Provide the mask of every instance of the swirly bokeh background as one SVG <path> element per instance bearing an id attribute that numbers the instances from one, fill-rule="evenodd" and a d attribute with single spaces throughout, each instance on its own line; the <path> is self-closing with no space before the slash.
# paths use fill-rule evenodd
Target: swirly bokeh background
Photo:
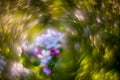
<path id="1" fill-rule="evenodd" d="M 62 40 L 62 46 L 63 50 L 59 57 L 55 67 L 54 74 L 54 80 L 120 80 L 120 35 L 120 0 L 0 0 L 0 80 L 50 80 L 50 77 L 45 75 L 40 74 L 39 68 L 32 65 L 29 62 L 25 62 L 24 58 L 21 57 L 21 55 L 27 53 L 22 49 L 24 42 L 27 46 L 32 42 L 37 35 L 49 28 L 57 30 L 65 34 Z M 25 45 L 24 47 L 28 48 Z M 24 41 L 28 40 L 28 42 Z"/>

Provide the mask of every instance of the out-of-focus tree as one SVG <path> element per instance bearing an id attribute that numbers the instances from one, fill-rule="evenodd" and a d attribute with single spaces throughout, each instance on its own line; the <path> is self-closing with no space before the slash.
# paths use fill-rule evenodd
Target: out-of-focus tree
<path id="1" fill-rule="evenodd" d="M 59 57 L 58 61 L 56 64 L 54 71 L 54 80 L 119 80 L 120 70 L 119 71 L 120 63 L 120 51 L 119 53 L 120 45 L 120 36 L 119 38 L 120 32 L 120 28 L 119 30 L 120 22 L 120 1 L 118 0 L 0 0 L 0 57 L 0 80 L 11 80 L 15 79 L 22 80 L 49 80 L 50 78 L 49 76 L 45 77 L 47 76 L 41 74 L 39 69 L 32 65 L 27 62 L 23 62 L 27 60 L 27 56 L 25 60 L 21 57 L 22 51 L 21 44 L 25 41 L 23 40 L 28 39 L 30 43 L 35 37 L 35 36 L 48 28 L 54 28 L 64 32 L 65 34 L 64 38 L 63 39 L 63 51 Z M 15 70 L 11 67 L 14 67 L 14 65 L 18 66 L 22 69 L 16 69 L 16 73 Z M 24 71 L 20 70 L 23 69 L 28 71 Z M 22 74 L 26 74 L 27 75 L 22 75 Z M 18 64 L 21 63 L 23 64 Z"/>

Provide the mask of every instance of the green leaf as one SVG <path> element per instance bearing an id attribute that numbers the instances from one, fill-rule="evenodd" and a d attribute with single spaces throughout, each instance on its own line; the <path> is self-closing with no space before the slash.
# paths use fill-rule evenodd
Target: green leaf
<path id="1" fill-rule="evenodd" d="M 35 66 L 39 66 L 40 65 L 40 61 L 37 60 L 33 62 L 34 67 Z"/>

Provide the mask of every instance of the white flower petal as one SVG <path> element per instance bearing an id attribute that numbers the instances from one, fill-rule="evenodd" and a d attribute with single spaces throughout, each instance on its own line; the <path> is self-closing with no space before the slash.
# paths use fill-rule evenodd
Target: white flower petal
<path id="1" fill-rule="evenodd" d="M 44 56 L 40 54 L 41 55 L 37 55 L 39 59 L 43 59 L 44 57 Z"/>
<path id="2" fill-rule="evenodd" d="M 51 58 L 53 57 L 49 56 L 48 55 L 47 60 L 51 60 Z"/>
<path id="3" fill-rule="evenodd" d="M 42 55 L 45 56 L 45 57 L 50 55 L 50 51 L 46 50 L 47 51 L 43 50 L 42 51 Z"/>
<path id="4" fill-rule="evenodd" d="M 44 55 L 45 54 L 45 50 L 42 50 L 41 54 Z"/>
<path id="5" fill-rule="evenodd" d="M 54 43 L 50 45 L 47 45 L 46 47 L 47 49 L 54 48 L 55 48 L 56 44 Z"/>
<path id="6" fill-rule="evenodd" d="M 46 64 L 48 63 L 48 60 L 47 59 L 43 59 L 42 58 L 41 63 Z"/>

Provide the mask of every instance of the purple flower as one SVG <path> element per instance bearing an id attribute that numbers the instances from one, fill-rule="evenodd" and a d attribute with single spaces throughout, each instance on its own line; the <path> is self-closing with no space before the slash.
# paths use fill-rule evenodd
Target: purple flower
<path id="1" fill-rule="evenodd" d="M 43 71 L 46 75 L 50 75 L 52 72 L 49 68 L 45 67 L 44 66 Z"/>
<path id="2" fill-rule="evenodd" d="M 52 48 L 50 49 L 51 53 L 55 56 L 58 56 L 60 53 L 60 51 L 56 49 Z"/>

